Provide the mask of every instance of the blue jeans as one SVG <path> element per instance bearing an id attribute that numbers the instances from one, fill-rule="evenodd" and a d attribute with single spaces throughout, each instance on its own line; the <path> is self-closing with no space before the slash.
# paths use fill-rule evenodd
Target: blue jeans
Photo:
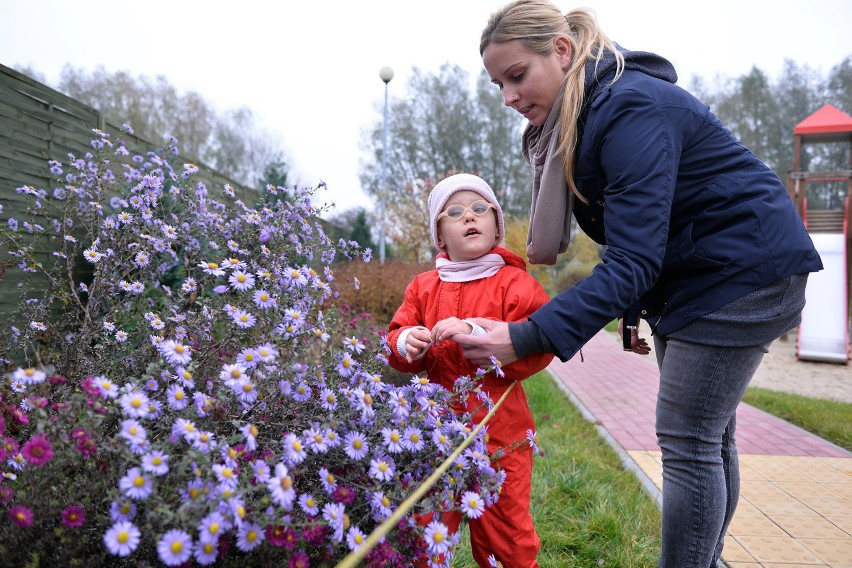
<path id="1" fill-rule="evenodd" d="M 667 340 L 654 336 L 657 357 L 661 372 L 656 414 L 656 427 L 663 465 L 662 544 L 659 568 L 714 568 L 722 550 L 724 536 L 737 504 L 739 493 L 739 469 L 735 439 L 735 416 L 737 407 L 768 346 L 728 347 L 701 345 L 671 338 Z"/>

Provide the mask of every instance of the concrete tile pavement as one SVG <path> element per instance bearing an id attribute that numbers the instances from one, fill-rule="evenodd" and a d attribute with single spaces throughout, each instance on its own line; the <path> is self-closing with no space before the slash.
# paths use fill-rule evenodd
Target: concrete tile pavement
<path id="1" fill-rule="evenodd" d="M 737 436 L 741 470 L 741 500 L 727 535 L 723 559 L 732 568 L 852 567 L 852 453 L 743 402 L 737 411 Z M 556 382 L 619 454 L 625 466 L 634 472 L 652 497 L 661 503 L 662 465 L 654 427 L 654 417 L 659 376 L 654 358 L 623 352 L 619 343 L 608 333 L 602 331 L 584 346 L 582 354 L 565 363 L 555 360 L 548 368 Z"/>

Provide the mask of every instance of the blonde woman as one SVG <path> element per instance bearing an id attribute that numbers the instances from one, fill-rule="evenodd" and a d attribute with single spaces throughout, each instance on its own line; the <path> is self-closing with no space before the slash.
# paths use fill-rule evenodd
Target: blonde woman
<path id="1" fill-rule="evenodd" d="M 700 101 L 676 85 L 675 68 L 659 55 L 622 49 L 603 33 L 590 10 L 572 10 L 566 15 L 546 0 L 517 0 L 492 15 L 481 37 L 480 50 L 485 68 L 507 104 L 529 120 L 521 146 L 534 171 L 528 249 L 531 262 L 551 264 L 567 248 L 572 214 L 586 234 L 608 247 L 592 275 L 554 298 L 521 323 L 474 320 L 489 333 L 467 339 L 465 354 L 473 363 L 485 364 L 490 354 L 506 364 L 534 353 L 553 353 L 566 361 L 610 320 L 634 310 L 651 325 L 661 374 L 655 426 L 663 457 L 662 548 L 659 567 L 714 567 L 721 555 L 724 534 L 738 502 L 739 478 L 735 438 L 735 411 L 770 342 L 799 323 L 808 273 L 822 269 L 821 261 L 783 184 L 770 169 L 738 141 Z"/>

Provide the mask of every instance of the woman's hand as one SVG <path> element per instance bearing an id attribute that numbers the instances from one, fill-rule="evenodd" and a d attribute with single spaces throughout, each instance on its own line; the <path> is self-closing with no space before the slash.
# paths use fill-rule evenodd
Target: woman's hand
<path id="1" fill-rule="evenodd" d="M 647 342 L 644 338 L 639 337 L 638 327 L 638 326 L 631 329 L 631 351 L 638 354 L 645 355 L 649 354 L 651 349 Z M 619 337 L 623 337 L 623 319 L 618 319 L 618 331 Z"/>
<path id="2" fill-rule="evenodd" d="M 510 339 L 507 323 L 483 318 L 468 318 L 473 322 L 485 329 L 487 334 L 483 336 L 473 336 L 455 337 L 454 340 L 461 344 L 465 358 L 481 368 L 487 368 L 491 366 L 490 356 L 495 356 L 502 367 L 519 360 Z"/>

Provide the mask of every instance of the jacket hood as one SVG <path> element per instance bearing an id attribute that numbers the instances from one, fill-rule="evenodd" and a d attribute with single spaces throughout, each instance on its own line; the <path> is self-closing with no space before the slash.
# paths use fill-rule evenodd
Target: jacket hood
<path id="1" fill-rule="evenodd" d="M 666 59 L 653 53 L 641 51 L 633 51 L 627 50 L 616 44 L 617 50 L 624 55 L 625 63 L 625 70 L 639 71 L 653 77 L 661 79 L 675 84 L 678 78 L 674 66 Z M 616 68 L 616 59 L 612 52 L 606 51 L 602 59 L 598 62 L 591 58 L 586 64 L 586 73 L 585 86 L 587 93 L 602 83 L 606 83 L 605 79 L 614 73 Z"/>

